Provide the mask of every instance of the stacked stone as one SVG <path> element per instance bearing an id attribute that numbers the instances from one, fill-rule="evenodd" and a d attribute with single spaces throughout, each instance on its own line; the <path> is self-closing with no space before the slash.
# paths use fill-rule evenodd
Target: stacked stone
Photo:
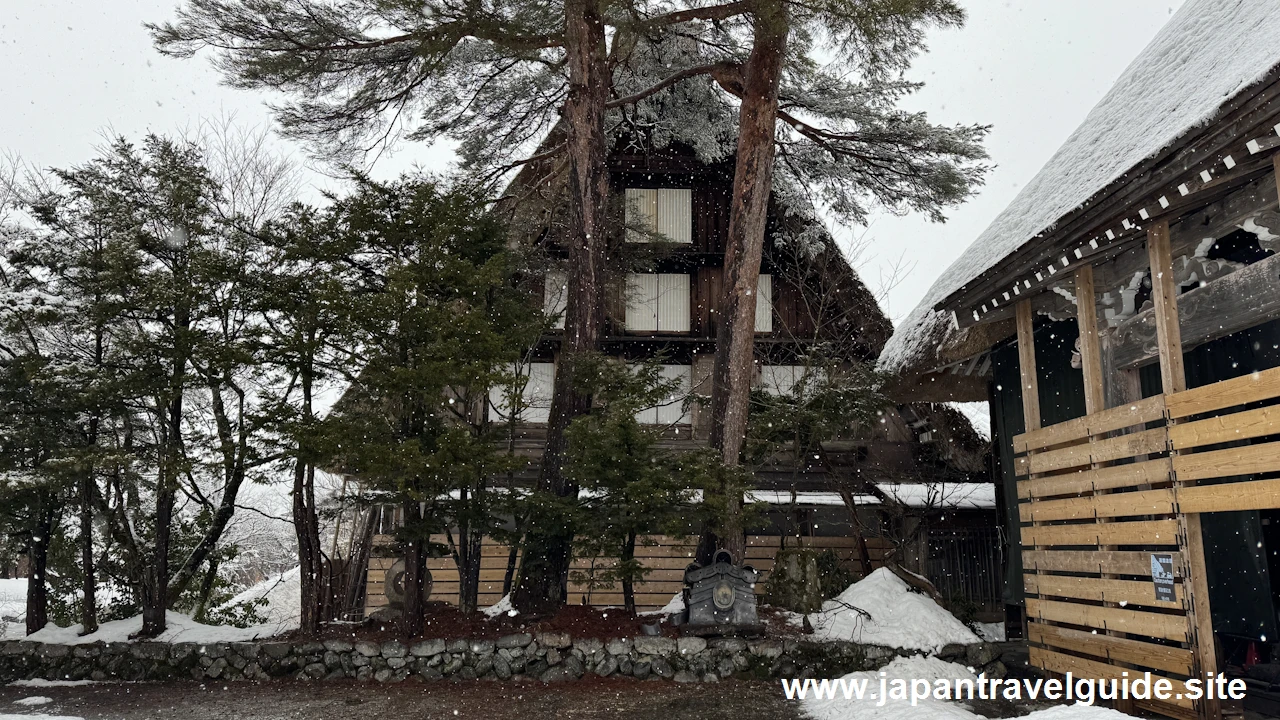
<path id="1" fill-rule="evenodd" d="M 575 680 L 588 675 L 683 682 L 714 682 L 727 677 L 768 678 L 836 677 L 852 671 L 879 669 L 897 656 L 918 653 L 849 643 L 825 643 L 765 639 L 761 640 L 646 637 L 611 639 L 574 639 L 563 633 L 518 633 L 495 639 L 435 639 L 413 642 L 330 639 L 322 641 L 239 643 L 99 643 L 69 646 L 18 641 L 0 643 L 0 682 L 34 678 L 76 680 L 159 680 L 188 678 L 199 680 L 264 680 L 274 678 L 309 680 L 348 679 L 386 683 L 456 679 L 534 680 L 548 683 Z M 987 670 L 989 677 L 1002 670 L 994 646 L 948 646 L 942 657 Z"/>

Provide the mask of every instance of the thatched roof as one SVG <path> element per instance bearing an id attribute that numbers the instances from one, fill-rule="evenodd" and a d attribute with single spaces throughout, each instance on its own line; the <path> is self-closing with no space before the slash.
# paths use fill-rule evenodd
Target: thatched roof
<path id="1" fill-rule="evenodd" d="M 1012 332 L 1012 324 L 1001 322 L 962 329 L 953 313 L 973 310 L 948 301 L 976 289 L 1010 274 L 1015 258 L 1025 258 L 1037 246 L 1053 243 L 1088 243 L 1091 236 L 1054 237 L 1075 216 L 1097 206 L 1139 175 L 1139 169 L 1194 137 L 1205 126 L 1221 118 L 1236 98 L 1250 93 L 1280 68 L 1280 46 L 1271 39 L 1280 36 L 1280 17 L 1275 0 L 1188 0 L 1133 62 L 1072 135 L 1000 215 L 939 278 L 916 309 L 902 322 L 880 357 L 881 370 L 910 378 L 981 352 Z"/>

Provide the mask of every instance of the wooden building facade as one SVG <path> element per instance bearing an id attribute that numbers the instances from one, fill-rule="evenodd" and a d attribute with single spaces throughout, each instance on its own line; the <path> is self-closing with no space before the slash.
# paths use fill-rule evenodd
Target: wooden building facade
<path id="1" fill-rule="evenodd" d="M 1280 601 L 1280 538 L 1269 528 L 1280 519 L 1280 188 L 1280 52 L 1271 47 L 1218 55 L 1242 26 L 1263 34 L 1280 31 L 1275 8 L 1264 2 L 1190 1 L 1175 15 L 1040 173 L 952 268 L 891 340 L 880 365 L 899 376 L 902 394 L 932 400 L 990 399 L 995 417 L 994 437 L 1007 510 L 1011 568 L 1021 591 L 1006 598 L 1024 610 L 1032 664 L 1053 675 L 1108 679 L 1152 674 L 1170 681 L 1168 697 L 1116 702 L 1121 710 L 1148 710 L 1174 717 L 1220 718 L 1225 704 L 1189 687 L 1222 673 L 1249 678 L 1249 667 L 1272 656 Z M 1250 702 L 1263 703 L 1267 684 L 1250 683 Z"/>
<path id="2" fill-rule="evenodd" d="M 999 609 L 1000 581 L 994 498 L 986 481 L 989 444 L 952 408 L 930 402 L 888 407 L 878 422 L 855 425 L 813 457 L 779 452 L 755 469 L 755 494 L 745 499 L 770 505 L 762 526 L 750 529 L 748 559 L 767 576 L 775 552 L 784 542 L 829 547 L 855 572 L 881 563 L 888 541 L 876 536 L 882 521 L 878 499 L 861 493 L 851 509 L 837 491 L 856 477 L 946 519 L 920 538 L 919 560 L 962 555 L 973 562 L 937 568 L 938 583 L 989 611 Z M 707 164 L 678 149 L 640 155 L 614 154 L 610 159 L 616 236 L 610 240 L 618 265 L 610 270 L 604 352 L 627 362 L 661 358 L 663 373 L 680 384 L 664 405 L 643 411 L 638 420 L 659 429 L 668 449 L 692 449 L 707 442 L 710 433 L 709 394 L 726 243 L 733 163 Z M 788 393 L 807 373 L 824 371 L 809 360 L 816 347 L 845 364 L 873 365 L 893 327 L 824 228 L 782 211 L 774 202 L 758 288 L 755 385 L 768 393 Z M 529 486 L 538 480 L 563 325 L 554 323 L 519 370 L 529 376 L 522 405 L 512 423 L 510 403 L 502 389 L 491 390 L 485 410 L 491 422 L 513 428 L 509 446 L 528 462 L 509 482 Z M 565 308 L 563 250 L 556 244 L 557 205 L 528 202 L 510 222 L 515 242 L 541 244 L 550 258 L 543 285 L 544 310 L 554 319 Z M 677 592 L 682 569 L 692 560 L 694 537 L 662 537 L 636 551 L 652 572 L 636 589 L 640 610 L 659 609 Z M 368 564 L 365 611 L 371 614 L 386 604 L 385 586 L 394 555 L 391 544 L 395 513 L 377 522 Z M 510 548 L 486 539 L 480 605 L 499 600 L 519 560 Z M 433 598 L 454 601 L 458 576 L 451 559 L 433 560 Z M 574 582 L 569 597 L 594 604 L 619 605 L 620 593 Z M 573 569 L 579 574 L 615 562 L 610 558 L 577 558 Z M 856 514 L 868 547 L 865 565 L 854 532 Z M 917 484 L 932 489 L 932 493 L 897 489 Z M 805 244 L 778 241 L 802 236 Z"/>

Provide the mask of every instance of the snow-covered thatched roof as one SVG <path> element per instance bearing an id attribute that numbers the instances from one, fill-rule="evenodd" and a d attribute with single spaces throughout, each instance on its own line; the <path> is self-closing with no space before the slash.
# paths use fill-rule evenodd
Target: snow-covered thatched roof
<path id="1" fill-rule="evenodd" d="M 897 375 L 914 374 L 935 369 L 944 348 L 964 343 L 968 335 L 982 330 L 957 330 L 950 311 L 936 310 L 936 306 L 1057 225 L 1139 165 L 1215 118 L 1223 106 L 1256 84 L 1280 64 L 1280 2 L 1276 0 L 1188 0 L 1125 71 L 1079 127 L 1013 201 L 947 270 L 942 273 L 916 309 L 902 322 L 880 356 L 880 369 Z"/>

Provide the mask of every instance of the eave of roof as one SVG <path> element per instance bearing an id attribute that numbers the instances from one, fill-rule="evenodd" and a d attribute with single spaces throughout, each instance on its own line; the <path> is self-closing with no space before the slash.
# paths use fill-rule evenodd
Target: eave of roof
<path id="1" fill-rule="evenodd" d="M 970 331 L 956 327 L 953 317 L 957 299 L 988 278 L 1011 270 L 1019 260 L 1019 251 L 1052 242 L 1054 232 L 1068 227 L 1072 218 L 1091 207 L 1094 200 L 1125 183 L 1131 174 L 1169 151 L 1222 113 L 1225 107 L 1257 87 L 1280 66 L 1280 46 L 1262 39 L 1280 36 L 1280 13 L 1276 13 L 1273 0 L 1189 0 L 1145 48 L 1081 125 L 1034 178 L 952 266 L 940 276 L 921 303 L 899 327 L 881 355 L 880 368 L 899 376 L 933 369 L 947 347 L 965 343 Z M 1067 240 L 1087 242 L 1088 238 L 1081 235 Z"/>

